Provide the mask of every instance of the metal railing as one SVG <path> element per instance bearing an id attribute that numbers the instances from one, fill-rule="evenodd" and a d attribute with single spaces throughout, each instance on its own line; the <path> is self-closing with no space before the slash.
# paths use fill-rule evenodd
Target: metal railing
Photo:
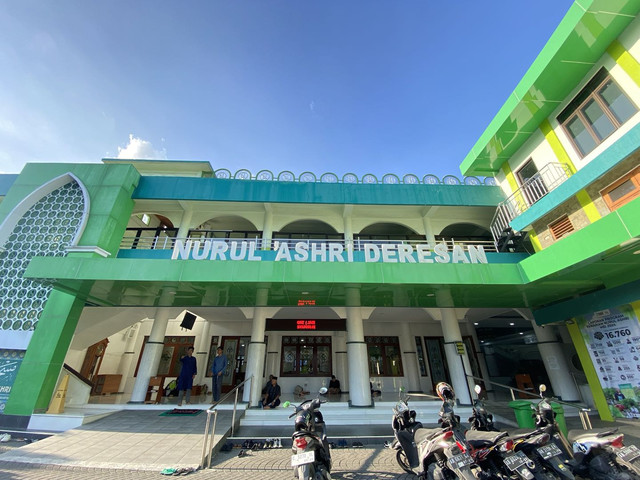
<path id="1" fill-rule="evenodd" d="M 492 221 L 490 229 L 496 244 L 504 231 L 509 228 L 509 225 L 512 220 L 527 210 L 534 204 L 569 178 L 573 173 L 568 165 L 560 163 L 553 162 L 547 164 L 536 173 L 533 177 L 524 182 L 521 187 L 505 200 L 498 205 Z"/>
<path id="2" fill-rule="evenodd" d="M 579 414 L 583 428 L 583 429 L 588 430 L 593 429 L 589 416 L 589 412 L 591 412 L 591 408 L 586 405 L 575 403 L 570 403 L 555 399 L 552 401 L 572 408 L 579 409 Z M 538 395 L 529 391 L 520 389 L 507 385 L 496 382 L 486 380 L 482 378 L 466 374 L 466 377 L 473 380 L 491 384 L 491 385 L 500 387 L 509 390 L 513 401 L 516 400 L 514 392 L 520 392 L 535 398 L 540 398 Z"/>
<path id="3" fill-rule="evenodd" d="M 215 238 L 207 239 L 199 237 L 170 237 L 166 236 L 154 237 L 136 237 L 124 235 L 119 248 L 129 250 L 133 249 L 144 250 L 173 250 L 177 240 L 185 242 L 189 240 L 203 242 L 207 240 L 227 243 L 230 247 L 233 241 L 239 246 L 243 242 L 256 245 L 255 250 L 277 250 L 283 242 L 291 249 L 295 248 L 296 244 L 303 243 L 307 246 L 334 243 L 342 245 L 345 250 L 348 245 L 352 245 L 354 251 L 364 251 L 364 244 L 372 244 L 377 246 L 406 244 L 414 247 L 419 244 L 428 244 L 428 240 L 375 240 L 355 239 L 349 242 L 342 239 L 273 239 L 251 238 Z M 472 246 L 482 246 L 485 252 L 497 252 L 494 241 L 488 240 L 458 240 L 454 238 L 438 240 L 436 243 L 447 245 L 449 252 L 456 245 L 463 247 Z"/>
<path id="4" fill-rule="evenodd" d="M 236 386 L 229 392 L 222 397 L 219 401 L 209 407 L 206 412 L 207 416 L 203 441 L 202 453 L 200 467 L 203 468 L 207 457 L 206 453 L 208 452 L 207 468 L 211 468 L 211 464 L 213 453 L 213 442 L 217 420 L 218 410 L 216 407 L 233 394 L 235 394 L 231 426 L 231 433 L 233 436 L 235 429 L 235 423 L 238 400 L 238 393 L 243 386 L 248 382 L 251 381 L 250 388 L 250 399 L 253 389 L 253 375 Z M 211 430 L 210 428 L 212 414 L 214 418 Z"/>

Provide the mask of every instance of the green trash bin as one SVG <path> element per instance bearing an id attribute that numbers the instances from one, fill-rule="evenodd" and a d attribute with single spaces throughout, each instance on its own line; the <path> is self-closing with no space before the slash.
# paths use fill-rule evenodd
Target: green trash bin
<path id="1" fill-rule="evenodd" d="M 533 410 L 531 406 L 531 402 L 523 400 L 514 400 L 508 404 L 514 411 L 517 423 L 520 428 L 535 428 L 535 421 L 533 415 Z"/>
<path id="2" fill-rule="evenodd" d="M 555 402 L 551 402 L 551 406 L 555 414 L 555 420 L 559 428 L 563 433 L 567 438 L 568 430 L 566 424 L 563 406 Z"/>

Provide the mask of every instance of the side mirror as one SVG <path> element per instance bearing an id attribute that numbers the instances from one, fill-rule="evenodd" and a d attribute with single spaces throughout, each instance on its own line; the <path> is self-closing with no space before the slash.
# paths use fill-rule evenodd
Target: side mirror
<path id="1" fill-rule="evenodd" d="M 283 407 L 285 408 L 288 408 L 290 405 L 290 401 L 286 401 L 283 403 Z"/>
<path id="2" fill-rule="evenodd" d="M 324 395 L 328 392 L 328 389 L 326 387 L 322 387 L 321 389 L 320 387 L 319 394 Z"/>
<path id="3" fill-rule="evenodd" d="M 480 394 L 482 390 L 481 386 L 479 385 L 475 385 L 474 390 L 477 395 L 481 395 Z"/>
<path id="4" fill-rule="evenodd" d="M 546 390 L 546 385 L 542 384 L 539 386 L 539 390 L 541 394 L 545 392 Z"/>

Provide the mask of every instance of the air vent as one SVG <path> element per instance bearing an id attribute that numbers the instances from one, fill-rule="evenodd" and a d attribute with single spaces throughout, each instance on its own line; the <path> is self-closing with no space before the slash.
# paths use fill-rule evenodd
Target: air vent
<path id="1" fill-rule="evenodd" d="M 574 231 L 574 228 L 568 216 L 564 215 L 549 225 L 549 228 L 555 240 L 559 239 L 570 233 Z"/>

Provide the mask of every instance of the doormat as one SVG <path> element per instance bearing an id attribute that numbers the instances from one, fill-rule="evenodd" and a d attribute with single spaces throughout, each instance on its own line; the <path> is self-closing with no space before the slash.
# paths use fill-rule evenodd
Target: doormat
<path id="1" fill-rule="evenodd" d="M 194 416 L 199 414 L 203 412 L 203 410 L 199 409 L 182 409 L 174 408 L 176 409 L 166 411 L 160 414 L 159 416 Z"/>

